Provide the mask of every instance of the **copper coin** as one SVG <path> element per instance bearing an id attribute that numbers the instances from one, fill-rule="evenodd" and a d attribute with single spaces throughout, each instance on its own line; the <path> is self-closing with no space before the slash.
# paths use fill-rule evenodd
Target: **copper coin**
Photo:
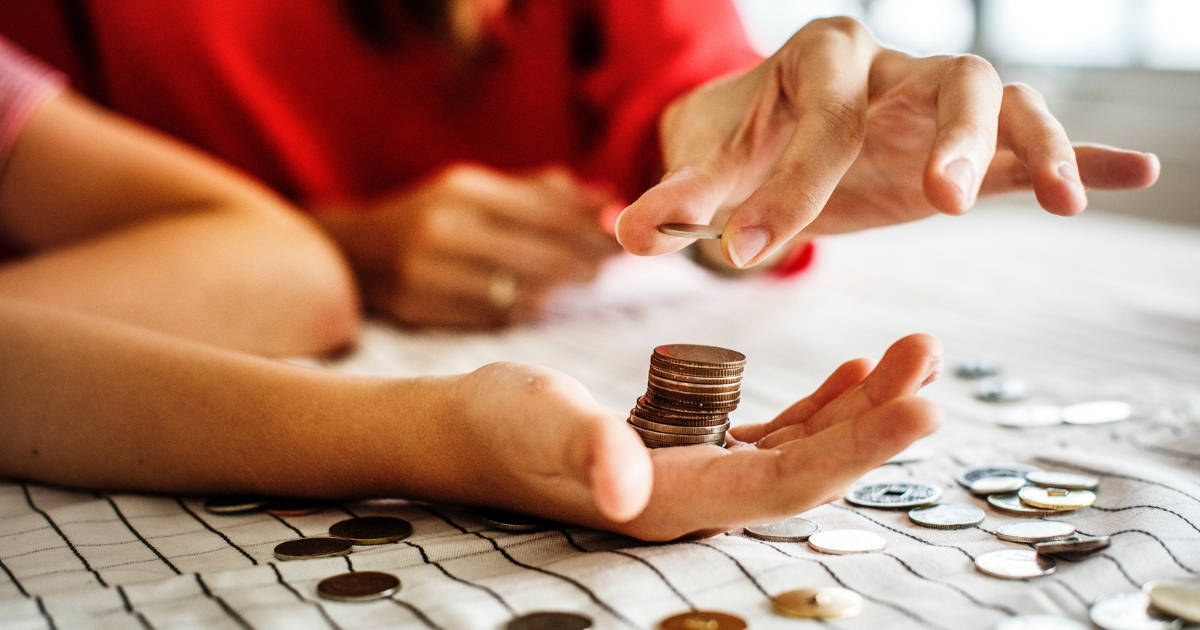
<path id="1" fill-rule="evenodd" d="M 651 357 L 674 365 L 721 368 L 740 368 L 746 364 L 746 356 L 740 352 L 716 346 L 691 344 L 668 344 L 655 347 Z"/>
<path id="2" fill-rule="evenodd" d="M 664 223 L 657 226 L 658 232 L 671 236 L 696 239 L 720 239 L 723 231 L 723 227 L 697 224 L 681 223 Z"/>
<path id="3" fill-rule="evenodd" d="M 274 547 L 274 556 L 282 561 L 340 556 L 348 554 L 352 550 L 353 542 L 344 539 L 328 537 L 308 537 L 282 542 Z"/>
<path id="4" fill-rule="evenodd" d="M 540 611 L 522 615 L 511 620 L 505 626 L 505 630 L 584 630 L 593 626 L 592 619 L 582 615 L 571 613 L 552 611 Z"/>
<path id="5" fill-rule="evenodd" d="M 649 448 L 661 448 L 680 447 L 706 445 L 711 445 L 720 447 L 724 447 L 726 444 L 724 440 L 717 442 L 687 443 L 679 443 L 661 442 L 651 439 L 643 437 L 643 444 Z"/>
<path id="6" fill-rule="evenodd" d="M 545 529 L 551 524 L 542 519 L 518 513 L 499 510 L 489 510 L 480 515 L 483 521 L 490 526 L 504 531 L 517 532 L 531 532 Z"/>
<path id="7" fill-rule="evenodd" d="M 386 516 L 368 516 L 352 518 L 340 521 L 330 526 L 329 531 L 331 536 L 348 540 L 359 545 L 371 545 L 391 543 L 404 539 L 412 534 L 411 524 L 403 519 Z"/>
<path id="8" fill-rule="evenodd" d="M 204 504 L 204 510 L 214 514 L 235 514 L 255 511 L 268 504 L 268 499 L 261 497 L 237 495 L 226 495 L 207 499 Z"/>
<path id="9" fill-rule="evenodd" d="M 1051 555 L 1085 554 L 1109 547 L 1111 542 L 1110 537 L 1106 536 L 1075 536 L 1035 544 L 1035 549 L 1038 554 Z"/>
<path id="10" fill-rule="evenodd" d="M 778 594 L 771 598 L 776 611 L 787 616 L 801 618 L 832 619 L 853 617 L 859 614 L 863 607 L 863 597 L 856 592 L 836 587 L 822 587 L 791 590 Z"/>
<path id="11" fill-rule="evenodd" d="M 741 382 L 708 384 L 675 380 L 650 373 L 648 377 L 648 387 L 656 387 L 670 391 L 693 393 L 715 393 L 722 394 L 741 391 Z"/>
<path id="12" fill-rule="evenodd" d="M 270 499 L 263 509 L 270 514 L 280 516 L 301 516 L 313 514 L 322 511 L 326 508 L 326 504 L 321 502 L 309 499 L 289 498 L 276 498 Z"/>
<path id="13" fill-rule="evenodd" d="M 317 592 L 323 598 L 337 601 L 350 602 L 369 601 L 388 597 L 399 591 L 401 584 L 400 579 L 389 573 L 370 571 L 344 573 L 327 578 L 318 583 Z"/>
<path id="14" fill-rule="evenodd" d="M 740 390 L 724 393 L 703 393 L 675 392 L 650 384 L 645 394 L 651 398 L 685 405 L 702 407 L 740 401 L 741 394 Z"/>
<path id="15" fill-rule="evenodd" d="M 664 619 L 659 624 L 660 630 L 744 630 L 747 626 L 746 620 L 731 614 L 717 611 L 705 610 L 700 610 L 678 614 Z"/>
<path id="16" fill-rule="evenodd" d="M 670 400 L 659 397 L 648 391 L 645 396 L 647 404 L 659 409 L 683 413 L 726 414 L 735 411 L 740 401 L 740 397 L 729 401 Z"/>
<path id="17" fill-rule="evenodd" d="M 742 373 L 710 374 L 704 375 L 678 372 L 663 368 L 651 362 L 649 369 L 649 375 L 665 379 L 700 385 L 739 385 L 742 381 Z"/>
<path id="18" fill-rule="evenodd" d="M 680 435 L 647 430 L 634 426 L 635 430 L 644 441 L 652 442 L 657 445 L 670 445 L 715 444 L 723 443 L 725 436 L 724 432 L 716 434 L 702 435 Z"/>
<path id="19" fill-rule="evenodd" d="M 722 424 L 714 426 L 683 426 L 661 423 L 645 420 L 636 416 L 631 415 L 627 422 L 633 426 L 645 429 L 664 433 L 701 435 L 722 434 L 729 429 L 730 425 L 728 421 Z"/>

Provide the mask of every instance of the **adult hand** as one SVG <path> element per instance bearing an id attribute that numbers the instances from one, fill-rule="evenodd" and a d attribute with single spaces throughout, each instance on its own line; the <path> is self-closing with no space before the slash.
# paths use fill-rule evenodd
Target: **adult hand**
<path id="1" fill-rule="evenodd" d="M 457 165 L 365 211 L 318 213 L 318 219 L 342 246 L 358 273 L 367 305 L 407 324 L 464 327 L 490 327 L 538 315 L 550 290 L 565 284 L 590 281 L 603 261 L 620 250 L 614 239 L 601 228 L 600 211 L 613 200 L 604 193 L 582 184 L 562 169 L 547 169 L 525 176 L 505 174 L 479 166 Z"/>
<path id="2" fill-rule="evenodd" d="M 1032 188 L 1044 209 L 1059 215 L 1076 215 L 1086 207 L 1085 188 L 1138 188 L 1153 184 L 1160 167 L 1154 155 L 1095 145 L 1073 145 L 1038 93 L 1021 84 L 1002 85 L 990 63 L 974 55 L 917 58 L 879 46 L 863 25 L 849 18 L 828 18 L 807 24 L 780 50 L 748 73 L 708 84 L 673 102 L 660 121 L 666 176 L 621 214 L 616 234 L 627 250 L 640 255 L 664 254 L 687 246 L 688 240 L 659 234 L 657 225 L 668 222 L 705 223 L 728 216 L 721 243 L 725 257 L 737 268 L 757 264 L 788 241 L 916 220 L 936 213 L 962 214 L 973 205 L 978 195 Z"/>
<path id="3" fill-rule="evenodd" d="M 693 534 L 708 534 L 794 515 L 840 496 L 846 486 L 918 438 L 935 430 L 939 423 L 939 409 L 913 394 L 941 370 L 941 349 L 936 339 L 916 334 L 895 342 L 876 367 L 865 358 L 844 363 L 811 395 L 789 408 L 769 423 L 736 427 L 727 435 L 731 448 L 703 445 L 647 450 L 621 414 L 600 407 L 577 381 L 549 370 L 516 364 L 491 364 L 464 377 L 457 383 L 457 423 L 449 437 L 460 466 L 454 488 L 439 488 L 439 496 L 521 511 L 563 521 L 616 531 L 647 540 L 667 540 Z"/>

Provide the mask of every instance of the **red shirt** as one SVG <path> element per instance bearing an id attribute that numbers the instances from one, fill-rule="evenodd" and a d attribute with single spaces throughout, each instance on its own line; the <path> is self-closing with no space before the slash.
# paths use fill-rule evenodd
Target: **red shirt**
<path id="1" fill-rule="evenodd" d="M 714 77 L 751 66 L 758 61 L 728 0 L 533 0 L 517 1 L 489 29 L 492 53 L 474 68 L 462 69 L 447 47 L 424 29 L 398 19 L 393 47 L 375 48 L 356 33 L 338 0 L 80 0 L 76 2 L 28 0 L 0 3 L 0 33 L 69 74 L 74 83 L 111 108 L 179 137 L 249 172 L 301 204 L 366 198 L 393 190 L 454 161 L 474 161 L 502 169 L 521 169 L 553 163 L 567 164 L 586 178 L 610 182 L 632 199 L 660 168 L 655 130 L 660 112 L 674 97 Z M 88 25 L 73 32 L 63 11 L 82 6 Z M 600 45 L 581 55 L 577 45 L 590 36 Z"/>

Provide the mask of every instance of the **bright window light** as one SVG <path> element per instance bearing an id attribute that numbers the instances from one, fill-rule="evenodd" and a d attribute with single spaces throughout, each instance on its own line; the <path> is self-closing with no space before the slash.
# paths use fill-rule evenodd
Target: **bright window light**
<path id="1" fill-rule="evenodd" d="M 886 45 L 914 54 L 923 56 L 932 54 L 963 53 L 971 48 L 974 38 L 974 9 L 970 0 L 877 0 L 870 4 L 867 13 L 867 22 L 879 40 Z"/>
<path id="2" fill-rule="evenodd" d="M 1009 61 L 1034 65 L 1083 66 L 1125 66 L 1134 61 L 1134 36 L 1125 17 L 1125 3 L 1120 0 L 991 0 L 983 4 L 984 16 L 989 28 L 987 47 Z"/>

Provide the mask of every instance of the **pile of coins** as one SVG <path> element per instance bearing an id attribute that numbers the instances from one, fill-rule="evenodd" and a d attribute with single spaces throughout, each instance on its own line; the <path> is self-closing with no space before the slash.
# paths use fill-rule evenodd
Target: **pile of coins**
<path id="1" fill-rule="evenodd" d="M 651 355 L 647 389 L 630 413 L 628 422 L 638 433 L 647 447 L 653 448 L 699 444 L 724 445 L 726 432 L 730 425 L 728 416 L 740 402 L 740 386 L 746 359 L 742 353 L 718 347 L 687 344 L 657 346 Z"/>

